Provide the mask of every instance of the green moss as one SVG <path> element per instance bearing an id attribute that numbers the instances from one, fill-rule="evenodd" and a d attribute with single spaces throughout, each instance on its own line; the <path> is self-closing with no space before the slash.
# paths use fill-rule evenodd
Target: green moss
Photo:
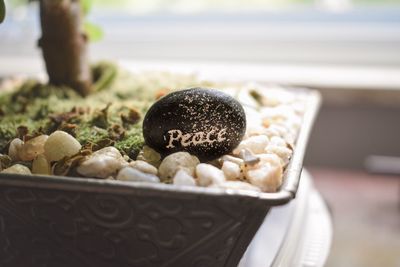
<path id="1" fill-rule="evenodd" d="M 6 147 L 10 140 L 12 140 L 16 135 L 16 127 L 15 129 L 14 125 L 6 124 L 1 123 L 0 126 L 0 153 L 5 153 L 6 151 L 5 152 Z"/>
<path id="2" fill-rule="evenodd" d="M 119 141 L 115 144 L 115 147 L 123 153 L 127 155 L 131 158 L 136 158 L 140 150 L 143 146 L 144 145 L 144 141 L 141 129 L 141 127 L 136 127 L 131 130 L 123 140 Z"/>
<path id="3" fill-rule="evenodd" d="M 181 88 L 185 88 L 197 86 L 209 86 L 209 83 L 199 83 L 194 76 L 186 75 L 174 75 L 166 73 L 147 73 L 133 74 L 118 68 L 112 64 L 103 62 L 93 67 L 93 72 L 95 80 L 95 92 L 84 98 L 68 87 L 57 87 L 43 84 L 34 80 L 28 80 L 21 86 L 9 92 L 0 94 L 0 152 L 6 148 L 8 143 L 17 136 L 17 127 L 26 126 L 30 134 L 37 132 L 49 134 L 58 129 L 64 130 L 74 135 L 82 145 L 96 149 L 109 145 L 113 145 L 123 153 L 132 158 L 136 157 L 144 143 L 142 132 L 142 120 L 147 110 L 162 92 L 167 92 Z"/>
<path id="4" fill-rule="evenodd" d="M 95 126 L 93 127 L 88 124 L 84 124 L 79 126 L 76 132 L 76 139 L 82 144 L 92 143 L 95 144 L 99 142 L 104 139 L 108 138 L 108 131 L 105 129 L 100 128 Z"/>

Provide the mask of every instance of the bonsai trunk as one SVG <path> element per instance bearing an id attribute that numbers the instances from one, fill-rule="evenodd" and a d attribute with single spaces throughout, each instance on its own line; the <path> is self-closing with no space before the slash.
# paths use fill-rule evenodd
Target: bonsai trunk
<path id="1" fill-rule="evenodd" d="M 40 16 L 41 20 L 42 36 L 39 42 L 39 46 L 41 47 L 49 79 L 49 83 L 55 85 L 66 85 L 71 87 L 84 96 L 89 94 L 91 90 L 92 80 L 90 68 L 87 57 L 87 38 L 82 29 L 82 16 L 80 0 L 40 0 Z"/>

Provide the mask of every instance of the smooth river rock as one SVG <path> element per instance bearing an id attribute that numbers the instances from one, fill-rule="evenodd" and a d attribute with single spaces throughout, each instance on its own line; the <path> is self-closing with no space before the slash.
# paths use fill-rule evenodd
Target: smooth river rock
<path id="1" fill-rule="evenodd" d="M 202 162 L 212 160 L 231 152 L 240 142 L 244 135 L 246 127 L 246 120 L 243 108 L 239 102 L 230 96 L 220 91 L 214 89 L 194 88 L 173 92 L 165 96 L 151 106 L 144 119 L 143 126 L 143 133 L 146 144 L 164 156 L 179 151 L 186 151 L 193 155 L 197 156 Z"/>

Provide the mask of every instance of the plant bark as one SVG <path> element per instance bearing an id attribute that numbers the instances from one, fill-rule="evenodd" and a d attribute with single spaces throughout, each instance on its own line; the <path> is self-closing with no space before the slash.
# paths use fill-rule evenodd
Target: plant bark
<path id="1" fill-rule="evenodd" d="M 55 85 L 66 85 L 71 87 L 84 96 L 90 93 L 92 86 L 92 77 L 87 57 L 87 36 L 83 33 L 82 26 L 82 14 L 80 0 L 40 0 L 40 15 L 42 35 L 38 45 L 41 47 L 49 79 L 49 83 Z"/>

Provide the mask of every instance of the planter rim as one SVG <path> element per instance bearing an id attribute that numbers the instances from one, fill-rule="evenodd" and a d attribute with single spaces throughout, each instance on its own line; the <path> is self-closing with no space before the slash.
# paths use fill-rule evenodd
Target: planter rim
<path id="1" fill-rule="evenodd" d="M 81 178 L 57 176 L 24 175 L 0 173 L 0 185 L 5 186 L 18 186 L 34 188 L 39 188 L 93 192 L 104 192 L 124 194 L 170 196 L 174 194 L 184 197 L 190 195 L 195 195 L 199 197 L 207 195 L 216 197 L 221 196 L 229 198 L 233 197 L 250 198 L 262 205 L 274 206 L 286 204 L 295 197 L 298 187 L 303 165 L 303 161 L 310 133 L 320 105 L 321 99 L 320 94 L 314 90 L 299 88 L 295 88 L 296 92 L 306 94 L 308 99 L 306 103 L 307 107 L 306 111 L 303 116 L 302 124 L 296 140 L 296 145 L 291 159 L 284 173 L 283 179 L 284 181 L 279 191 L 274 193 L 266 193 L 247 190 L 243 190 L 181 186 L 159 183 L 154 183 L 132 182 L 112 180 L 104 180 L 89 178 Z"/>

